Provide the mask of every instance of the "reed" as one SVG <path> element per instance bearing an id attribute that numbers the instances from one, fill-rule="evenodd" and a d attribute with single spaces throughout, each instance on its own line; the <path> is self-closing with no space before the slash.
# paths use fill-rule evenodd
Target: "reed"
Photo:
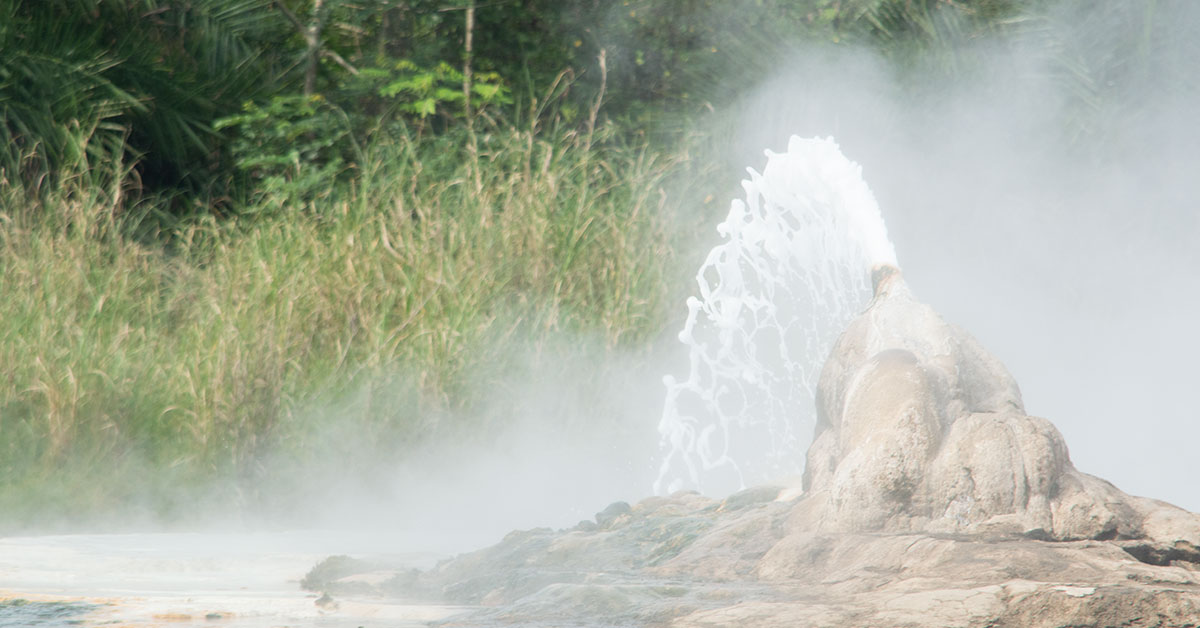
<path id="1" fill-rule="evenodd" d="M 481 434 L 504 427 L 473 425 L 459 418 L 525 356 L 585 337 L 605 351 L 637 351 L 667 324 L 672 260 L 677 253 L 669 225 L 676 204 L 669 181 L 683 160 L 643 144 L 625 145 L 603 135 L 499 128 L 478 134 L 479 160 L 468 159 L 464 142 L 451 136 L 417 139 L 401 132 L 363 147 L 365 166 L 344 185 L 300 208 L 267 194 L 239 220 L 178 222 L 163 238 L 129 236 L 148 224 L 134 217 L 162 214 L 161 199 L 132 199 L 121 163 L 84 164 L 47 190 L 0 185 L 0 501 L 0 512 L 10 525 L 48 516 L 117 512 L 134 505 L 156 513 L 177 509 L 187 490 L 232 482 L 243 500 L 272 455 L 303 461 L 321 451 L 321 418 L 313 409 L 338 403 L 361 440 L 397 452 L 429 439 Z"/>

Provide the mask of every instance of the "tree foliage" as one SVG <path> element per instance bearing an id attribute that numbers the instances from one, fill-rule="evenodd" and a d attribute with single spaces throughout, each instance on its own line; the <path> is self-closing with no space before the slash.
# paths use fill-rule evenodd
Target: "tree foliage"
<path id="1" fill-rule="evenodd" d="M 1020 42 L 1041 52 L 1073 97 L 1069 124 L 1082 136 L 1103 128 L 1106 111 L 1129 106 L 1126 87 L 1145 79 L 1149 68 L 1178 68 L 1164 83 L 1194 90 L 1194 73 L 1188 70 L 1199 39 L 1169 17 L 1188 7 L 1130 0 L 1092 4 L 1078 0 L 761 0 L 734 3 L 721 0 L 536 0 L 469 3 L 431 0 L 0 0 L 0 166 L 7 177 L 39 182 L 82 153 L 123 151 L 140 186 L 206 198 L 253 193 L 253 187 L 282 177 L 294 183 L 298 166 L 336 179 L 354 165 L 353 144 L 397 125 L 437 134 L 457 124 L 476 125 L 479 115 L 465 106 L 468 93 L 487 121 L 532 123 L 549 111 L 567 123 L 584 126 L 595 103 L 603 96 L 605 114 L 631 131 L 662 128 L 733 102 L 751 77 L 763 76 L 793 47 L 866 45 L 910 76 L 940 76 L 950 80 L 982 70 L 980 41 Z M 466 51 L 466 3 L 473 7 L 473 47 Z M 596 60 L 605 54 L 605 73 Z"/>
<path id="2" fill-rule="evenodd" d="M 8 169 L 33 178 L 51 173 L 78 147 L 81 133 L 85 145 L 110 143 L 117 136 L 138 159 L 140 177 L 147 185 L 202 185 L 218 165 L 222 139 L 213 132 L 211 120 L 246 100 L 275 90 L 284 82 L 286 67 L 272 46 L 284 35 L 267 0 L 1 0 L 0 13 L 0 132 L 8 142 Z M 35 163 L 15 163 L 14 155 L 36 155 Z"/>

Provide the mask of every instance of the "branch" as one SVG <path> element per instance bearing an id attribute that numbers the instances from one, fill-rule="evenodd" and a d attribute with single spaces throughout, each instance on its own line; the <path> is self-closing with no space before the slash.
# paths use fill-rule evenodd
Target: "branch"
<path id="1" fill-rule="evenodd" d="M 513 0 L 496 0 L 498 1 L 477 5 L 478 6 L 445 7 L 437 9 L 437 12 L 444 12 L 465 11 L 472 8 L 478 9 L 479 8 L 485 8 L 500 5 L 509 4 L 513 2 Z"/>
<path id="2" fill-rule="evenodd" d="M 601 75 L 601 80 L 599 90 L 595 101 L 591 109 L 588 121 L 587 142 L 589 148 L 591 147 L 597 116 L 605 94 L 607 79 L 606 49 L 602 48 L 598 57 L 598 62 Z"/>
<path id="3" fill-rule="evenodd" d="M 469 0 L 465 16 L 465 28 L 463 81 L 464 109 L 469 127 L 473 128 L 471 95 L 473 38 L 475 11 L 475 0 Z"/>
<path id="4" fill-rule="evenodd" d="M 290 22 L 295 26 L 303 37 L 306 33 L 307 29 L 306 28 L 299 19 L 283 2 L 277 0 L 271 3 L 272 5 L 279 9 Z"/>
<path id="5" fill-rule="evenodd" d="M 339 54 L 330 50 L 321 51 L 322 56 L 323 56 L 332 60 L 355 76 L 359 76 L 359 71 Z"/>

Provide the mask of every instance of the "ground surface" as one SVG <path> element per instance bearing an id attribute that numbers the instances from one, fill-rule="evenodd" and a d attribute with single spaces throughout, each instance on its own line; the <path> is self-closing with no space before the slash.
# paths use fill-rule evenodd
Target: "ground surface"
<path id="1" fill-rule="evenodd" d="M 365 551 L 368 546 L 343 533 L 273 532 L 256 534 L 162 534 L 76 535 L 0 538 L 0 628 L 88 626 L 122 627 L 173 626 L 295 627 L 416 626 L 454 614 L 459 609 L 401 604 L 379 598 L 343 597 L 334 604 L 300 588 L 300 580 L 315 563 L 334 552 Z M 432 562 L 428 555 L 384 555 L 391 564 L 426 565 Z"/>
<path id="2" fill-rule="evenodd" d="M 446 619 L 449 625 L 714 626 L 961 626 L 965 627 L 1200 626 L 1200 554 L 1191 549 L 1133 540 L 1049 541 L 1016 534 L 945 535 L 922 533 L 812 533 L 804 531 L 804 499 L 780 499 L 779 489 L 758 488 L 718 501 L 690 493 L 648 499 L 631 507 L 617 504 L 571 530 L 540 529 L 513 533 L 493 547 L 456 557 L 423 572 L 360 561 L 327 561 L 306 584 L 333 597 L 375 595 L 395 601 L 463 605 L 467 612 Z"/>

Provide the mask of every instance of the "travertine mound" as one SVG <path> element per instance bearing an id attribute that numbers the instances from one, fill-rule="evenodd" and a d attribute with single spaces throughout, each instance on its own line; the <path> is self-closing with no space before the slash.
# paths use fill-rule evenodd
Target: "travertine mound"
<path id="1" fill-rule="evenodd" d="M 855 532 L 1019 533 L 1035 538 L 1063 539 L 1151 539 L 1200 545 L 1200 525 L 1191 514 L 1168 505 L 1126 495 L 1107 482 L 1074 469 L 1061 435 L 1048 420 L 1025 415 L 1018 386 L 1004 366 L 964 331 L 945 322 L 932 308 L 915 300 L 897 269 L 876 270 L 876 295 L 869 308 L 846 328 L 825 365 L 819 387 L 818 426 L 806 463 L 804 519 L 816 530 Z"/>
<path id="2" fill-rule="evenodd" d="M 759 486 L 718 501 L 691 492 L 651 498 L 634 505 L 616 503 L 573 529 L 514 532 L 495 546 L 449 560 L 426 572 L 394 570 L 368 578 L 318 568 L 306 581 L 312 589 L 337 595 L 362 594 L 368 581 L 373 593 L 407 600 L 468 605 L 449 625 L 712 626 L 833 626 L 1014 628 L 1131 626 L 1200 627 L 1200 518 L 1173 505 L 1129 495 L 1072 467 L 1062 436 L 1048 421 L 1025 415 L 1017 384 L 1001 364 L 968 335 L 913 298 L 896 269 L 885 266 L 876 273 L 876 298 L 839 339 L 821 376 L 816 435 L 808 454 L 802 489 Z"/>

